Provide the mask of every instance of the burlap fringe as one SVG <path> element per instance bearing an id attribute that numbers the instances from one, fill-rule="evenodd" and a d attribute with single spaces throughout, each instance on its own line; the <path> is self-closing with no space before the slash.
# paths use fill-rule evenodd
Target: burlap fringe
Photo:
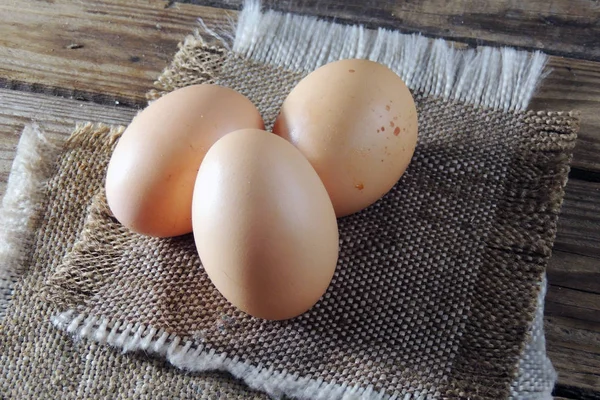
<path id="1" fill-rule="evenodd" d="M 125 130 L 125 126 L 113 126 L 100 123 L 96 123 L 86 122 L 88 123 L 77 124 L 73 132 L 67 141 L 67 147 L 74 146 L 79 146 L 88 143 L 92 144 L 97 143 L 101 143 L 104 145 L 113 146 Z"/>
<path id="2" fill-rule="evenodd" d="M 0 228 L 0 323 L 4 318 L 16 283 L 22 274 L 26 271 L 27 261 L 30 255 L 26 250 L 31 243 L 37 222 L 38 209 L 43 206 L 44 188 L 45 181 L 49 178 L 59 149 L 36 124 L 25 126 L 20 139 L 9 177 L 8 183 L 0 211 L 0 220 L 2 224 Z"/>
<path id="3" fill-rule="evenodd" d="M 192 372 L 215 370 L 223 370 L 246 382 L 251 388 L 263 391 L 278 399 L 284 395 L 306 400 L 323 399 L 340 399 L 344 400 L 359 399 L 387 399 L 391 397 L 383 391 L 375 391 L 371 386 L 364 388 L 357 385 L 353 386 L 330 383 L 276 371 L 249 364 L 236 358 L 227 358 L 225 354 L 217 354 L 214 349 L 207 349 L 190 341 L 183 341 L 180 337 L 140 324 L 125 324 L 117 320 L 113 321 L 96 316 L 81 314 L 74 310 L 69 310 L 52 318 L 52 323 L 58 328 L 72 335 L 77 339 L 89 339 L 101 344 L 107 344 L 120 349 L 124 352 L 143 351 L 164 357 L 175 367 Z M 420 394 L 416 391 L 413 398 L 419 398 Z"/>
<path id="4" fill-rule="evenodd" d="M 37 224 L 40 209 L 44 206 L 45 184 L 52 174 L 56 160 L 65 147 L 76 146 L 85 141 L 101 140 L 104 144 L 108 135 L 108 143 L 112 144 L 119 138 L 124 129 L 123 127 L 112 127 L 103 124 L 86 123 L 76 125 L 75 131 L 65 143 L 52 142 L 44 132 L 35 124 L 27 125 L 23 130 L 9 177 L 7 188 L 0 211 L 0 265 L 0 322 L 4 319 L 15 285 L 26 271 L 30 255 L 27 250 L 31 245 Z"/>
<path id="5" fill-rule="evenodd" d="M 479 47 L 475 49 L 459 49 L 443 39 L 432 40 L 417 34 L 406 34 L 385 29 L 372 30 L 359 26 L 335 24 L 312 17 L 284 14 L 272 11 L 261 12 L 260 1 L 246 1 L 244 10 L 240 13 L 233 48 L 234 52 L 257 61 L 289 69 L 309 72 L 327 63 L 341 59 L 352 58 L 370 59 L 386 65 L 395 71 L 411 89 L 428 95 L 458 100 L 470 104 L 505 110 L 525 110 L 542 76 L 547 56 L 540 52 L 529 53 L 508 48 Z M 215 33 L 216 40 L 225 36 L 220 33 Z M 227 46 L 227 41 L 223 38 L 223 45 Z"/>
<path id="6" fill-rule="evenodd" d="M 228 50 L 220 46 L 213 46 L 209 45 L 198 31 L 195 35 L 191 35 L 185 38 L 184 42 L 178 45 L 179 51 L 177 52 L 169 66 L 165 68 L 154 84 L 155 88 L 150 90 L 145 97 L 150 101 L 153 101 L 170 92 L 181 87 L 197 84 L 214 84 L 216 77 Z M 203 36 L 212 35 L 222 45 L 228 44 L 230 39 L 224 34 L 212 30 L 206 32 Z M 197 62 L 191 63 L 187 60 L 200 60 L 203 62 Z"/>

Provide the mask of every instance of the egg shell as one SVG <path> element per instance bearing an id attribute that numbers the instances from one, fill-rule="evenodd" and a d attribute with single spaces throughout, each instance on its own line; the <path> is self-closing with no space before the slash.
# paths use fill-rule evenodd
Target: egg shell
<path id="1" fill-rule="evenodd" d="M 214 144 L 205 157 L 196 180 L 193 202 L 193 222 L 195 242 L 204 268 L 213 283 L 223 296 L 236 307 L 255 317 L 273 320 L 288 319 L 299 315 L 311 308 L 325 292 L 334 274 L 338 256 L 338 228 L 334 210 L 324 186 L 310 164 L 294 146 L 280 137 L 261 130 L 241 130 L 227 135 Z"/>
<path id="2" fill-rule="evenodd" d="M 118 220 L 133 231 L 147 235 L 161 237 L 175 236 L 192 232 L 191 209 L 194 184 L 198 169 L 208 149 L 220 138 L 230 132 L 245 128 L 263 128 L 263 122 L 258 110 L 247 98 L 233 90 L 215 85 L 193 85 L 171 92 L 151 104 L 134 119 L 120 138 L 109 163 L 106 180 L 106 195 L 111 210 Z"/>
<path id="3" fill-rule="evenodd" d="M 307 157 L 323 181 L 331 198 L 338 217 L 354 213 L 377 201 L 395 185 L 410 163 L 417 141 L 417 111 L 411 93 L 400 77 L 384 65 L 366 60 L 349 59 L 330 63 L 314 71 L 297 84 L 285 100 L 272 131 L 290 141 Z"/>

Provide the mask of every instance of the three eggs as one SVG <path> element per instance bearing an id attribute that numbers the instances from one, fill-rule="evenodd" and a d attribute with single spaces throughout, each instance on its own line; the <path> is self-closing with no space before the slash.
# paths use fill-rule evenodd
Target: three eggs
<path id="1" fill-rule="evenodd" d="M 260 113 L 248 99 L 233 90 L 215 85 L 195 85 L 176 90 L 155 101 L 135 118 L 120 138 L 108 166 L 106 181 L 107 202 L 115 217 L 125 226 L 138 233 L 161 237 L 175 236 L 193 232 L 198 252 L 205 270 L 215 286 L 229 302 L 252 316 L 275 320 L 292 318 L 310 309 L 325 292 L 332 279 L 338 259 L 338 232 L 336 219 L 359 211 L 375 202 L 392 188 L 407 168 L 417 143 L 417 112 L 410 91 L 395 73 L 383 65 L 368 60 L 342 60 L 321 67 L 300 81 L 285 100 L 271 133 L 265 131 Z"/>

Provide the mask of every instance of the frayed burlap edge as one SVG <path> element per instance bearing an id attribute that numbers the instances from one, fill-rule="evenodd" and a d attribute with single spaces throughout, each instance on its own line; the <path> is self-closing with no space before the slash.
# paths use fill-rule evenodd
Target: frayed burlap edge
<path id="1" fill-rule="evenodd" d="M 226 48 L 207 44 L 205 40 L 198 34 L 186 36 L 183 43 L 178 44 L 179 49 L 170 65 L 165 68 L 154 84 L 155 88 L 151 90 L 146 94 L 146 98 L 150 101 L 154 100 L 178 88 L 196 84 L 213 84 L 227 52 Z M 202 59 L 202 63 L 196 62 L 192 63 L 188 60 L 197 60 Z"/>
<path id="2" fill-rule="evenodd" d="M 539 51 L 530 53 L 506 47 L 498 48 L 483 46 L 473 49 L 459 48 L 442 39 L 432 40 L 417 34 L 404 34 L 386 29 L 370 30 L 360 26 L 345 26 L 305 16 L 294 16 L 271 11 L 261 12 L 259 1 L 246 1 L 244 10 L 240 13 L 234 41 L 232 47 L 227 35 L 213 32 L 198 32 L 185 38 L 172 62 L 154 83 L 155 88 L 148 92 L 147 99 L 152 101 L 175 89 L 198 83 L 214 83 L 230 46 L 233 55 L 285 69 L 307 73 L 327 63 L 346 58 L 361 58 L 376 61 L 389 67 L 401 76 L 411 90 L 431 96 L 460 101 L 469 104 L 508 111 L 525 110 L 544 74 L 544 70 L 548 57 Z M 205 35 L 211 35 L 218 45 L 206 43 Z"/>
<path id="3" fill-rule="evenodd" d="M 26 125 L 21 135 L 10 173 L 0 212 L 0 266 L 0 323 L 4 318 L 16 283 L 27 270 L 30 255 L 27 250 L 31 245 L 37 226 L 39 213 L 43 211 L 45 203 L 45 183 L 54 173 L 54 165 L 61 152 L 70 146 L 75 146 L 84 141 L 95 140 L 108 134 L 110 143 L 115 143 L 124 128 L 114 128 L 100 124 L 78 124 L 69 139 L 63 140 L 53 140 L 35 124 Z"/>
<path id="4" fill-rule="evenodd" d="M 316 398 L 331 399 L 354 399 L 387 398 L 384 392 L 376 392 L 371 388 L 336 384 L 257 367 L 237 359 L 228 358 L 225 354 L 218 354 L 213 350 L 206 351 L 203 345 L 196 347 L 192 341 L 184 341 L 176 335 L 141 324 L 135 324 L 79 313 L 74 310 L 69 310 L 53 318 L 52 323 L 58 328 L 65 331 L 78 339 L 90 339 L 101 344 L 108 344 L 120 349 L 124 352 L 142 351 L 165 357 L 175 367 L 192 372 L 198 372 L 210 370 L 220 370 L 229 372 L 234 376 L 241 379 L 253 389 L 261 390 L 276 398 L 280 398 L 284 395 L 307 400 Z"/>
<path id="5" fill-rule="evenodd" d="M 88 123 L 77 125 L 65 144 L 64 150 L 80 146 L 93 146 L 98 145 L 108 147 L 112 149 L 125 130 L 125 126 L 112 126 L 99 123 Z M 85 292 L 72 290 L 66 285 L 64 285 L 65 279 L 61 279 L 65 273 L 72 279 L 77 279 L 72 273 L 81 274 L 80 270 L 74 270 L 65 271 L 59 266 L 48 279 L 45 286 L 40 293 L 40 297 L 59 306 L 62 304 L 74 304 L 81 301 L 87 295 Z M 71 253 L 79 249 L 82 241 L 86 240 L 86 231 L 79 232 L 78 241 L 74 243 L 73 248 L 65 257 L 65 260 L 62 265 L 67 262 Z M 60 290 L 60 297 L 56 296 L 57 290 Z"/>
<path id="6" fill-rule="evenodd" d="M 43 206 L 45 181 L 52 175 L 54 162 L 59 153 L 60 147 L 57 143 L 53 143 L 37 124 L 30 124 L 23 129 L 9 176 L 8 183 L 0 211 L 0 268 L 0 324 L 3 320 L 13 294 L 15 285 L 19 279 L 26 271 L 30 255 L 26 250 L 31 245 L 38 221 L 38 215 Z"/>
<path id="7" fill-rule="evenodd" d="M 423 94 L 506 111 L 525 110 L 543 76 L 543 72 L 548 56 L 538 51 L 530 53 L 506 47 L 497 48 L 485 46 L 466 49 L 457 47 L 443 39 L 432 40 L 418 34 L 407 34 L 383 28 L 373 30 L 357 25 L 345 25 L 328 22 L 314 17 L 285 14 L 269 10 L 262 12 L 260 1 L 248 0 L 239 16 L 232 52 L 248 59 L 289 70 L 309 72 L 325 64 L 342 59 L 356 58 L 367 59 L 386 65 L 399 75 L 410 89 Z"/>
<path id="8" fill-rule="evenodd" d="M 545 341 L 538 336 L 543 336 L 543 306 L 544 294 L 543 289 L 546 265 L 551 255 L 556 234 L 557 222 L 564 196 L 564 189 L 568 180 L 569 166 L 579 127 L 579 112 L 529 111 L 524 113 L 523 121 L 530 128 L 523 133 L 523 145 L 529 141 L 526 136 L 536 132 L 536 127 L 543 125 L 549 127 L 543 131 L 548 136 L 538 138 L 542 143 L 535 154 L 530 152 L 520 153 L 518 148 L 514 158 L 529 159 L 534 156 L 538 167 L 543 168 L 544 173 L 540 174 L 535 189 L 522 190 L 531 184 L 527 175 L 509 168 L 505 185 L 505 196 L 502 202 L 497 205 L 496 220 L 492 234 L 495 238 L 502 238 L 504 244 L 496 246 L 492 242 L 487 245 L 487 258 L 493 259 L 511 246 L 525 250 L 522 256 L 533 257 L 537 259 L 536 265 L 529 266 L 537 273 L 536 288 L 523 306 L 529 327 L 518 349 L 519 358 L 511 371 L 496 371 L 507 374 L 512 377 L 508 395 L 513 399 L 545 399 L 550 397 L 556 380 L 556 374 L 545 352 Z M 548 217 L 552 230 L 537 242 L 524 247 L 518 234 L 520 219 L 530 210 L 534 210 L 537 204 L 545 204 L 544 214 Z M 493 306 L 493 298 L 511 296 L 511 288 L 494 287 L 492 292 L 487 292 L 476 286 L 479 303 L 471 306 L 483 309 Z M 461 375 L 466 379 L 471 376 L 482 374 L 477 365 L 455 365 L 455 377 L 458 381 Z M 544 376 L 547 382 L 536 390 L 525 383 L 525 378 L 532 373 Z M 520 274 L 519 264 L 507 265 L 506 274 Z M 480 273 L 480 279 L 485 279 L 489 271 L 483 269 Z M 464 397 L 465 393 L 459 390 L 454 394 L 460 398 Z M 556 134 L 560 134 L 560 141 L 552 137 Z M 480 318 L 484 313 L 472 311 Z M 528 371 L 526 367 L 535 367 L 536 371 Z M 468 344 L 463 343 L 463 348 L 470 348 Z M 541 308 L 542 318 L 538 317 Z M 481 362 L 487 362 L 484 357 Z M 463 337 L 470 337 L 467 333 Z"/>
<path id="9" fill-rule="evenodd" d="M 38 221 L 39 213 L 44 210 L 45 200 L 45 183 L 53 176 L 55 162 L 63 150 L 72 146 L 76 146 L 85 141 L 103 139 L 108 135 L 110 144 L 116 142 L 124 128 L 120 127 L 116 128 L 101 124 L 84 123 L 76 125 L 75 130 L 67 140 L 51 140 L 47 134 L 43 132 L 37 124 L 29 124 L 23 129 L 11 170 L 6 191 L 0 211 L 0 265 L 0 322 L 4 319 L 15 285 L 25 272 L 31 255 L 26 251 L 31 245 Z"/>
<path id="10" fill-rule="evenodd" d="M 113 126 L 100 123 L 87 123 L 76 125 L 75 129 L 66 142 L 66 148 L 69 148 L 79 146 L 83 144 L 88 144 L 101 143 L 106 146 L 113 146 L 117 141 L 125 130 L 125 126 Z"/>

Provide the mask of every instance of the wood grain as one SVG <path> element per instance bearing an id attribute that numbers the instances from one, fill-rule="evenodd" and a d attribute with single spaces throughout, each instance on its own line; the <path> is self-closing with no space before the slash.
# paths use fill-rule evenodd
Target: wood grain
<path id="1" fill-rule="evenodd" d="M 0 87 L 43 93 L 106 104 L 118 104 L 139 107 L 145 106 L 145 94 L 177 49 L 177 43 L 199 26 L 196 21 L 200 15 L 208 27 L 225 26 L 237 17 L 237 12 L 207 7 L 176 3 L 166 8 L 169 3 L 162 1 L 155 2 L 108 0 L 93 2 L 77 2 L 66 0 L 47 2 L 24 0 L 17 3 L 0 3 Z M 565 110 L 581 110 L 580 138 L 572 166 L 587 171 L 600 172 L 600 112 L 600 63 L 552 57 L 548 65 L 552 70 L 549 77 L 542 83 L 531 105 L 532 109 Z M 316 7 L 314 14 L 326 15 L 325 10 Z M 69 48 L 73 43 L 82 46 L 78 48 Z"/>
<path id="2" fill-rule="evenodd" d="M 600 387 L 600 356 L 599 352 L 600 344 L 600 337 L 596 331 L 583 328 L 575 328 L 572 321 L 568 318 L 558 317 L 546 317 L 545 326 L 547 345 L 547 352 L 559 375 L 558 386 L 555 393 L 567 397 L 565 391 L 572 392 L 575 387 L 580 396 L 574 398 L 582 398 L 585 394 L 591 398 L 599 398 L 598 388 Z M 570 392 L 569 397 L 574 395 Z"/>
<path id="3" fill-rule="evenodd" d="M 447 38 L 476 45 L 508 45 L 525 49 L 538 49 L 550 54 L 600 61 L 600 3 L 596 0 L 531 0 L 527 1 L 489 0 L 478 1 L 462 0 L 445 1 L 441 0 L 404 1 L 390 0 L 326 0 L 263 0 L 263 6 L 277 10 L 319 16 L 343 22 L 358 23 L 371 27 L 384 27 L 410 32 L 419 32 L 427 36 Z M 215 1 L 193 0 L 183 0 L 187 2 L 239 9 L 244 0 L 219 0 Z"/>
<path id="4" fill-rule="evenodd" d="M 0 88 L 0 200 L 4 194 L 8 177 L 20 135 L 25 125 L 35 122 L 46 132 L 53 136 L 59 135 L 64 136 L 70 134 L 77 122 L 102 122 L 106 124 L 127 125 L 136 113 L 135 109 L 113 106 L 105 106 L 92 103 L 8 90 Z"/>
<path id="5" fill-rule="evenodd" d="M 227 24 L 227 11 L 190 5 L 178 5 L 166 8 L 167 1 L 106 1 L 79 2 L 63 0 L 44 1 L 28 1 L 0 2 L 0 75 L 3 79 L 2 86 L 10 88 L 26 88 L 35 91 L 59 94 L 64 96 L 104 103 L 116 103 L 141 106 L 145 104 L 145 94 L 177 49 L 177 43 L 198 27 L 197 19 L 201 14 L 209 25 Z"/>
<path id="6" fill-rule="evenodd" d="M 580 399 L 600 398 L 600 259 L 594 256 L 587 256 L 560 250 L 572 246 L 571 235 L 578 231 L 576 224 L 585 222 L 576 211 L 587 207 L 578 205 L 577 196 L 570 193 L 583 193 L 589 185 L 591 193 L 598 189 L 597 184 L 572 180 L 567 184 L 567 195 L 571 198 L 566 200 L 559 221 L 559 227 L 555 249 L 549 264 L 547 273 L 549 286 L 545 304 L 545 325 L 548 354 L 559 374 L 559 381 L 554 394 L 567 398 Z M 596 233 L 600 227 L 600 212 L 591 217 L 591 223 L 596 225 Z M 598 248 L 582 249 L 593 254 Z"/>
<path id="7" fill-rule="evenodd" d="M 587 61 L 568 59 L 560 57 L 550 57 L 548 65 L 550 73 L 542 82 L 535 95 L 530 105 L 530 109 L 545 110 L 578 110 L 581 114 L 581 124 L 572 167 L 587 171 L 600 172 L 600 63 Z"/>
<path id="8" fill-rule="evenodd" d="M 587 182 L 575 179 L 571 179 L 567 184 L 565 196 L 558 225 L 558 231 L 554 249 L 570 253 L 598 258 L 599 269 L 600 271 L 600 182 Z"/>

